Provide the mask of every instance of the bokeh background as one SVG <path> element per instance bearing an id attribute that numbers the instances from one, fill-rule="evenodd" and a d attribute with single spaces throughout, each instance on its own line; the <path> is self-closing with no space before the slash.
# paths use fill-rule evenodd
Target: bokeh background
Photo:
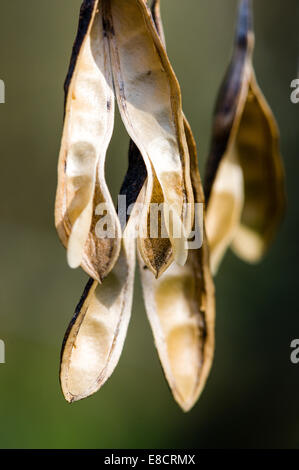
<path id="1" fill-rule="evenodd" d="M 67 268 L 65 253 L 56 236 L 53 220 L 57 162 L 62 127 L 63 105 L 63 83 L 77 26 L 80 0 L 18 0 L 9 2 L 0 0 L 0 78 L 6 82 L 6 104 L 0 105 L 1 206 L 0 213 L 1 240 L 0 249 L 0 338 L 6 342 L 6 365 L 0 364 L 0 448 L 299 448 L 299 367 L 290 362 L 290 341 L 299 337 L 298 279 L 299 251 L 298 246 L 299 106 L 290 102 L 290 82 L 298 76 L 299 30 L 299 0 L 255 0 L 256 51 L 255 64 L 258 80 L 278 120 L 282 138 L 281 145 L 288 181 L 288 213 L 274 245 L 263 263 L 257 266 L 247 266 L 229 252 L 216 279 L 217 295 L 217 345 L 214 366 L 204 393 L 194 409 L 187 415 L 183 414 L 173 400 L 163 377 L 144 310 L 139 281 L 137 277 L 132 319 L 123 354 L 115 373 L 99 393 L 87 400 L 71 405 L 65 402 L 60 391 L 58 377 L 60 347 L 65 330 L 87 279 L 85 273 Z M 216 94 L 230 57 L 237 6 L 237 0 L 163 0 L 162 7 L 169 54 L 182 87 L 184 108 L 200 146 L 200 168 L 203 175 L 209 145 L 212 113 Z M 128 138 L 118 117 L 107 161 L 107 179 L 115 198 L 126 169 Z"/>

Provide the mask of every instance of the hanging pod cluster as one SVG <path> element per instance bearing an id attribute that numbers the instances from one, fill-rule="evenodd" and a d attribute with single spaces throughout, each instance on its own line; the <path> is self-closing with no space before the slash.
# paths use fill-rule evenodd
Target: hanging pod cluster
<path id="1" fill-rule="evenodd" d="M 232 59 L 220 90 L 215 110 L 211 149 L 207 164 L 205 183 L 205 191 L 207 206 L 207 230 L 210 247 L 212 272 L 216 273 L 227 248 L 231 246 L 234 252 L 243 260 L 252 263 L 258 262 L 264 255 L 276 232 L 283 215 L 285 206 L 284 172 L 279 149 L 279 131 L 274 117 L 256 81 L 252 60 L 254 47 L 254 35 L 252 23 L 252 0 L 240 0 L 239 14 L 235 42 Z"/>
<path id="2" fill-rule="evenodd" d="M 193 224 L 193 198 L 189 167 L 189 157 L 182 116 L 180 88 L 145 3 L 141 1 L 100 0 L 83 2 L 79 30 L 67 82 L 67 90 L 65 120 L 59 163 L 59 175 L 56 205 L 56 224 L 60 238 L 67 248 L 68 261 L 71 267 L 82 266 L 91 277 L 101 282 L 113 268 L 120 253 L 121 237 L 120 224 L 105 181 L 104 170 L 106 152 L 112 135 L 114 116 L 115 96 L 124 123 L 128 133 L 141 152 L 147 171 L 147 183 L 143 210 L 140 218 L 139 249 L 145 262 L 158 278 L 174 258 L 178 264 L 184 264 L 187 257 L 187 240 Z M 162 203 L 167 207 L 172 207 L 172 221 L 165 217 L 171 254 L 165 249 L 157 254 L 149 235 L 149 207 L 151 203 Z M 112 235 L 108 240 L 96 236 L 95 228 L 101 224 L 99 217 L 103 216 L 97 209 L 99 204 L 104 204 L 108 210 Z M 175 237 L 174 233 L 180 233 L 181 237 Z M 183 213 L 186 206 L 188 214 Z"/>
<path id="3" fill-rule="evenodd" d="M 81 267 L 91 276 L 65 336 L 62 352 L 60 380 L 65 398 L 70 402 L 82 399 L 96 392 L 112 374 L 121 354 L 131 314 L 135 266 L 135 252 L 137 248 L 146 308 L 161 363 L 171 390 L 176 400 L 186 412 L 193 406 L 205 384 L 212 362 L 214 347 L 214 319 L 215 313 L 214 288 L 209 266 L 209 256 L 206 238 L 202 232 L 203 246 L 192 251 L 188 249 L 188 240 L 193 232 L 197 220 L 204 233 L 203 212 L 197 209 L 204 199 L 198 168 L 196 148 L 190 127 L 183 114 L 180 88 L 166 53 L 159 1 L 154 1 L 151 11 L 144 0 L 85 0 L 81 8 L 79 27 L 66 84 L 65 120 L 58 169 L 58 184 L 55 215 L 57 231 L 66 250 L 70 267 Z M 128 170 L 120 194 L 126 196 L 127 207 L 133 203 L 134 207 L 127 219 L 126 228 L 122 228 L 105 180 L 105 158 L 113 129 L 115 98 L 124 124 L 131 139 Z M 158 220 L 158 235 L 151 235 L 151 206 L 157 204 L 163 208 Z M 99 228 L 109 223 L 109 236 L 98 236 Z M 161 235 L 162 226 L 166 230 L 166 237 Z"/>
<path id="4" fill-rule="evenodd" d="M 85 0 L 81 8 L 79 28 L 65 85 L 65 118 L 58 170 L 58 184 L 55 215 L 57 231 L 66 250 L 70 267 L 81 266 L 90 277 L 65 336 L 62 349 L 60 379 L 65 398 L 71 402 L 87 397 L 99 390 L 115 369 L 122 351 L 131 315 L 136 257 L 136 248 L 147 314 L 166 379 L 176 401 L 186 411 L 191 409 L 203 389 L 210 371 L 214 355 L 215 295 L 211 271 L 215 273 L 229 245 L 244 261 L 255 262 L 260 260 L 272 240 L 283 213 L 285 204 L 284 175 L 279 149 L 278 129 L 271 111 L 257 85 L 252 63 L 254 41 L 251 0 L 240 0 L 236 39 L 232 58 L 218 97 L 215 113 L 211 149 L 207 165 L 204 194 L 199 173 L 196 146 L 190 127 L 183 113 L 180 88 L 167 55 L 159 0 L 152 0 L 150 9 L 145 0 Z M 119 194 L 126 197 L 126 225 L 122 227 L 105 180 L 105 159 L 113 128 L 115 100 L 130 138 L 128 169 Z M 158 229 L 153 237 L 151 206 L 162 207 L 157 220 Z M 200 226 L 201 243 L 191 249 L 190 241 Z M 109 234 L 102 229 L 109 225 Z M 207 209 L 202 211 L 206 199 Z"/>

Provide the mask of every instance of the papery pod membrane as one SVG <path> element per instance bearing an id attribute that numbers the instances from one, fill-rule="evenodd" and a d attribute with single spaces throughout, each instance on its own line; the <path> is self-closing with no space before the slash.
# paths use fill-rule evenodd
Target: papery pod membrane
<path id="1" fill-rule="evenodd" d="M 253 73 L 251 80 L 248 98 L 243 114 L 238 137 L 238 150 L 240 163 L 244 177 L 244 187 L 245 199 L 241 219 L 231 246 L 234 252 L 243 260 L 252 263 L 258 262 L 264 255 L 272 241 L 282 220 L 285 210 L 286 203 L 285 188 L 285 175 L 279 147 L 279 132 L 274 116 L 258 86 Z"/>
<path id="2" fill-rule="evenodd" d="M 140 208 L 137 204 L 124 231 L 120 255 L 113 269 L 101 284 L 90 279 L 88 283 L 65 336 L 61 359 L 60 380 L 63 393 L 67 401 L 72 402 L 88 397 L 98 391 L 112 374 L 119 360 L 123 347 L 131 314 L 134 282 L 135 264 L 135 227 L 138 223 Z M 137 203 L 142 204 L 144 191 L 140 193 Z"/>
<path id="3" fill-rule="evenodd" d="M 130 206 L 136 202 L 137 197 L 147 178 L 147 172 L 145 164 L 141 154 L 135 143 L 131 140 L 130 144 L 129 155 L 129 167 L 124 180 L 120 193 L 120 195 L 126 197 L 126 210 L 127 216 Z M 142 240 L 139 238 L 138 248 L 140 252 L 143 248 L 143 259 L 147 259 L 147 266 L 155 266 L 154 272 L 157 278 L 166 270 L 173 260 L 172 247 L 168 237 L 164 238 L 159 237 L 155 238 L 148 237 Z M 156 200 L 158 205 L 160 203 L 159 194 L 161 197 L 161 192 L 158 192 L 159 185 L 158 184 L 155 191 L 153 191 L 152 200 L 153 204 Z M 161 219 L 160 224 L 162 225 L 163 221 Z M 146 192 L 146 185 L 144 189 Z"/>
<path id="4" fill-rule="evenodd" d="M 186 264 L 182 267 L 174 263 L 168 268 L 161 278 L 155 279 L 153 275 L 147 268 L 139 256 L 139 262 L 146 309 L 153 333 L 160 360 L 167 380 L 175 399 L 184 411 L 189 411 L 193 406 L 202 392 L 209 374 L 214 356 L 215 304 L 215 295 L 214 286 L 210 270 L 209 250 L 205 233 L 204 232 L 202 248 L 194 250 L 189 250 Z M 201 184 L 197 166 L 197 160 L 196 151 L 192 154 L 190 149 L 191 161 L 195 162 L 191 167 L 194 192 L 196 202 L 203 203 Z"/>
<path id="5" fill-rule="evenodd" d="M 205 182 L 205 190 L 208 207 L 207 212 L 207 230 L 211 253 L 212 272 L 216 273 L 223 256 L 230 245 L 241 258 L 250 262 L 258 262 L 264 254 L 273 238 L 283 214 L 285 204 L 284 181 L 284 173 L 279 148 L 279 132 L 272 113 L 257 85 L 252 63 L 254 40 L 252 25 L 251 0 L 241 0 L 239 10 L 239 15 L 235 45 L 231 62 L 219 94 L 215 111 L 211 150 L 208 161 Z"/>
<path id="6" fill-rule="evenodd" d="M 82 266 L 89 275 L 99 281 L 107 275 L 114 265 L 119 254 L 121 230 L 115 209 L 105 181 L 104 168 L 106 152 L 113 131 L 114 111 L 114 99 L 108 43 L 103 27 L 101 1 L 89 0 L 82 3 L 78 33 L 65 86 L 66 96 L 64 128 L 58 167 L 58 186 L 56 199 L 55 220 L 57 230 L 63 244 L 67 247 L 68 261 L 71 267 Z M 96 213 L 99 204 L 105 204 L 109 219 L 110 236 L 97 236 L 96 226 L 101 223 L 101 218 L 105 213 Z"/>
<path id="7" fill-rule="evenodd" d="M 145 2 L 141 0 L 111 0 L 105 2 L 104 18 L 109 42 L 115 90 L 122 119 L 131 138 L 140 150 L 146 165 L 148 177 L 147 179 L 145 207 L 142 215 L 139 248 L 144 261 L 157 277 L 162 274 L 171 261 L 168 248 L 169 242 L 161 249 L 159 256 L 155 256 L 156 249 L 149 234 L 149 204 L 154 203 L 158 204 L 165 203 L 163 215 L 174 258 L 182 266 L 185 262 L 188 254 L 187 241 L 193 222 L 193 196 L 189 173 L 189 155 L 184 131 L 180 88 Z M 167 207 L 172 209 L 171 220 L 167 215 Z M 189 203 L 186 214 L 184 204 Z"/>
<path id="8" fill-rule="evenodd" d="M 189 411 L 196 402 L 204 387 L 212 364 L 214 351 L 215 307 L 215 297 L 214 286 L 209 265 L 209 252 L 205 234 L 203 234 L 203 246 L 195 250 L 189 250 L 187 261 L 183 267 L 173 263 L 167 270 L 160 279 L 155 279 L 153 275 L 146 267 L 139 256 L 139 262 L 146 309 L 163 369 L 167 380 L 175 399 L 184 411 Z M 196 147 L 188 121 L 184 120 L 184 125 L 189 149 L 192 185 L 196 203 L 204 204 L 204 197 L 199 174 Z M 160 17 L 160 2 L 153 2 L 153 16 L 159 32 L 163 38 L 163 29 Z M 202 213 L 198 216 L 202 218 Z"/>

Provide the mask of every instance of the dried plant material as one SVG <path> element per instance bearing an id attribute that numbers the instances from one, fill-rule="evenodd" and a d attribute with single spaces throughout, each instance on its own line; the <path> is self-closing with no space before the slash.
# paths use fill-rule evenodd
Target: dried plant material
<path id="1" fill-rule="evenodd" d="M 244 186 L 245 200 L 241 220 L 232 244 L 232 248 L 239 257 L 249 262 L 257 262 L 262 258 L 272 241 L 285 211 L 285 196 L 284 171 L 279 149 L 279 131 L 273 115 L 254 78 L 252 79 L 249 90 L 248 99 L 242 117 L 238 138 L 238 148 L 240 164 L 244 175 Z"/>
<path id="2" fill-rule="evenodd" d="M 151 9 L 152 15 L 157 31 L 162 42 L 165 48 L 166 48 L 166 41 L 163 24 L 161 14 L 161 1 L 159 0 L 153 0 L 152 2 Z"/>
<path id="3" fill-rule="evenodd" d="M 71 403 L 96 393 L 111 375 L 117 364 L 121 354 L 129 322 L 132 302 L 135 261 L 135 239 L 132 233 L 139 233 L 138 248 L 144 294 L 147 312 L 164 372 L 175 398 L 186 412 L 193 406 L 205 385 L 212 363 L 214 350 L 215 296 L 209 261 L 209 252 L 205 234 L 201 234 L 204 240 L 201 248 L 188 251 L 187 236 L 195 226 L 194 211 L 197 219 L 204 217 L 194 202 L 204 204 L 204 197 L 199 174 L 195 142 L 189 125 L 180 108 L 180 92 L 168 62 L 164 47 L 160 41 L 151 16 L 143 0 L 104 0 L 97 5 L 105 9 L 102 13 L 105 35 L 110 47 L 116 92 L 123 117 L 131 137 L 136 137 L 130 142 L 129 167 L 119 194 L 126 196 L 126 209 L 134 203 L 132 215 L 127 217 L 127 223 L 121 243 L 120 256 L 101 284 L 96 280 L 90 279 L 66 334 L 62 350 L 60 380 L 65 398 Z M 167 228 L 169 236 L 164 239 L 160 236 L 153 238 L 149 236 L 150 222 L 148 208 L 150 203 L 160 203 L 175 204 L 175 215 Z M 185 231 L 182 238 L 175 241 L 172 236 L 176 223 Z M 97 180 L 92 205 L 103 197 Z M 154 15 L 158 30 L 164 38 L 160 16 Z M 162 210 L 158 225 L 168 225 Z M 146 77 L 145 70 L 150 70 L 154 84 Z M 159 2 L 154 2 L 153 8 L 159 14 Z M 145 237 L 141 231 L 139 225 L 146 224 Z M 191 203 L 185 214 L 184 202 Z M 166 159 L 166 164 L 159 158 L 162 154 Z M 137 63 L 131 64 L 134 56 Z M 63 221 L 64 232 L 67 224 Z M 172 263 L 173 259 L 180 263 Z"/>
<path id="4" fill-rule="evenodd" d="M 143 232 L 138 238 L 138 250 L 142 257 L 144 262 L 150 269 L 157 279 L 166 271 L 166 269 L 170 266 L 174 259 L 173 254 L 173 248 L 170 239 L 167 237 L 162 236 L 162 231 L 166 224 L 163 209 L 165 202 L 160 184 L 153 173 L 153 185 L 151 193 L 151 209 L 156 205 L 156 208 L 162 207 L 154 223 L 150 213 L 147 214 L 141 221 Z M 157 232 L 157 236 L 150 234 L 153 227 L 155 232 Z"/>
<path id="5" fill-rule="evenodd" d="M 284 174 L 279 148 L 279 132 L 272 113 L 257 85 L 252 63 L 254 40 L 252 25 L 251 0 L 241 0 L 235 46 L 231 62 L 220 91 L 216 106 L 213 130 L 212 145 L 207 167 L 205 189 L 208 207 L 207 214 L 207 232 L 210 245 L 212 270 L 215 274 L 227 248 L 231 245 L 235 252 L 243 259 L 249 262 L 258 262 L 266 251 L 273 238 L 283 214 L 285 205 Z"/>
<path id="6" fill-rule="evenodd" d="M 125 197 L 126 205 L 126 221 L 128 222 L 130 216 L 129 212 L 129 208 L 135 204 L 147 178 L 147 171 L 142 156 L 135 143 L 131 140 L 130 142 L 128 156 L 128 168 L 123 182 L 120 191 L 120 196 Z"/>
<path id="7" fill-rule="evenodd" d="M 68 402 L 74 402 L 89 396 L 98 391 L 111 375 L 119 360 L 123 347 L 131 314 L 135 267 L 135 239 L 133 235 L 139 215 L 137 204 L 124 232 L 120 256 L 112 271 L 101 284 L 90 279 L 88 283 L 65 336 L 62 352 L 60 378 L 63 394 Z M 141 192 L 139 201 L 141 204 L 143 196 Z"/>
<path id="8" fill-rule="evenodd" d="M 205 234 L 202 248 L 189 251 L 187 262 L 183 267 L 173 263 L 160 279 L 155 279 L 152 273 L 144 265 L 143 260 L 139 258 L 142 283 L 147 314 L 150 322 L 159 356 L 169 385 L 175 399 L 184 411 L 189 411 L 197 400 L 205 385 L 212 364 L 214 352 L 215 304 L 214 286 L 209 265 L 209 253 Z M 196 147 L 188 122 L 184 118 L 185 131 L 189 148 L 192 184 L 196 203 L 205 203 L 199 174 Z M 160 2 L 153 1 L 153 16 L 159 32 L 163 38 L 163 29 L 160 17 Z"/>
<path id="9" fill-rule="evenodd" d="M 149 230 L 149 203 L 164 203 L 164 209 L 172 208 L 172 221 L 164 212 L 164 219 L 176 262 L 184 265 L 187 255 L 187 239 L 193 225 L 192 209 L 193 197 L 190 180 L 188 151 L 184 131 L 180 89 L 178 83 L 157 33 L 150 13 L 145 3 L 139 0 L 112 0 L 104 2 L 105 8 L 104 14 L 110 48 L 113 74 L 117 99 L 122 118 L 130 136 L 140 150 L 146 164 L 148 177 L 145 208 L 142 215 L 141 228 L 142 233 L 139 246 L 145 262 L 157 277 L 165 270 L 164 261 L 152 262 L 151 242 L 148 238 Z M 184 218 L 184 202 L 189 202 L 188 213 Z M 177 238 L 174 234 L 180 234 Z"/>
<path id="10" fill-rule="evenodd" d="M 81 264 L 88 274 L 99 281 L 108 274 L 118 257 L 120 246 L 120 225 L 105 181 L 104 170 L 106 151 L 112 135 L 114 115 L 114 98 L 108 46 L 97 1 L 85 1 L 82 6 L 78 37 L 75 44 L 69 72 L 66 83 L 66 100 L 65 121 L 58 170 L 58 185 L 56 203 L 56 226 L 60 237 L 68 252 L 68 261 L 71 267 L 76 267 Z M 113 225 L 115 237 L 99 238 L 93 230 L 99 218 L 95 213 L 95 207 L 101 203 L 105 204 Z"/>
<path id="11" fill-rule="evenodd" d="M 184 411 L 189 411 L 196 402 L 204 387 L 212 364 L 214 352 L 215 304 L 214 287 L 209 265 L 209 252 L 205 234 L 202 248 L 195 250 L 189 250 L 187 262 L 183 267 L 173 263 L 160 279 L 155 279 L 153 275 L 146 267 L 140 257 L 140 269 L 146 309 L 163 369 L 169 385 L 174 397 Z M 192 168 L 193 179 L 196 202 L 203 202 L 200 179 L 198 173 L 196 152 L 194 154 L 194 168 Z"/>
<path id="12" fill-rule="evenodd" d="M 242 170 L 234 150 L 224 157 L 220 164 L 213 187 L 207 211 L 206 225 L 211 255 L 211 267 L 214 274 L 216 273 L 223 257 L 235 236 L 237 228 L 240 222 L 244 203 L 244 183 Z"/>
<path id="13" fill-rule="evenodd" d="M 190 178 L 188 149 L 184 131 L 180 88 L 155 28 L 150 12 L 143 0 L 95 0 L 83 2 L 78 36 L 75 44 L 69 72 L 66 83 L 66 106 L 64 130 L 59 161 L 56 206 L 56 226 L 61 240 L 67 248 L 69 265 L 73 267 L 81 265 L 94 280 L 100 281 L 111 271 L 118 257 L 120 248 L 120 225 L 105 181 L 104 168 L 106 152 L 112 135 L 114 115 L 114 86 L 121 115 L 128 132 L 140 151 L 146 164 L 148 177 L 145 207 L 141 218 L 139 244 L 146 265 L 159 277 L 173 259 L 183 266 L 187 257 L 187 240 L 193 224 L 193 196 Z M 153 201 L 158 204 L 163 204 L 163 216 L 169 240 L 155 257 L 150 237 L 149 208 Z M 104 214 L 97 212 L 98 204 L 105 204 L 113 227 L 113 236 L 98 237 L 96 231 Z"/>

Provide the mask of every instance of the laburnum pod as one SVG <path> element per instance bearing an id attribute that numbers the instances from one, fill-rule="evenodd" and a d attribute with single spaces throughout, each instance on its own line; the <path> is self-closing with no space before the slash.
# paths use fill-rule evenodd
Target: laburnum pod
<path id="1" fill-rule="evenodd" d="M 140 215 L 139 211 L 144 198 L 144 192 L 141 192 L 123 234 L 121 245 L 120 255 L 114 267 L 101 284 L 91 278 L 88 282 L 65 336 L 63 344 L 61 357 L 60 378 L 61 387 L 65 398 L 69 402 L 77 401 L 92 395 L 100 389 L 111 375 L 115 368 L 121 355 L 131 315 L 134 283 L 136 240 L 135 232 Z"/>
<path id="2" fill-rule="evenodd" d="M 129 151 L 129 166 L 119 194 L 124 197 L 126 205 L 125 209 L 126 219 L 121 247 L 120 256 L 110 274 L 100 284 L 91 278 L 88 282 L 65 335 L 62 348 L 60 372 L 60 382 L 65 399 L 69 402 L 77 401 L 96 393 L 105 383 L 114 371 L 122 352 L 131 315 L 134 283 L 136 247 L 136 239 L 138 232 L 138 226 L 145 195 L 145 188 L 143 188 L 147 175 L 145 164 L 140 153 L 135 144 L 131 141 Z"/>
<path id="3" fill-rule="evenodd" d="M 148 176 L 145 205 L 140 226 L 139 247 L 145 262 L 157 277 L 161 275 L 169 264 L 168 250 L 164 250 L 158 258 L 153 257 L 152 238 L 149 233 L 149 212 L 150 204 L 163 204 L 163 214 L 175 261 L 180 264 L 184 264 L 187 256 L 187 238 L 192 228 L 193 218 L 193 196 L 190 179 L 188 150 L 184 131 L 180 88 L 165 51 L 154 26 L 151 14 L 144 2 L 133 0 L 123 2 L 119 0 L 104 1 L 105 8 L 104 14 L 111 54 L 111 58 L 116 94 L 121 115 L 124 123 L 130 136 L 140 150 L 145 162 Z"/>
<path id="4" fill-rule="evenodd" d="M 252 24 L 252 7 L 251 0 L 240 0 L 235 44 L 232 59 L 220 90 L 215 110 L 211 149 L 207 164 L 205 183 L 205 192 L 207 203 L 207 233 L 210 246 L 212 270 L 215 274 L 227 249 L 230 245 L 239 257 L 251 263 L 259 261 L 265 253 L 275 234 L 284 212 L 285 204 L 284 173 L 279 147 L 279 131 L 274 117 L 264 97 L 257 84 L 252 62 L 254 46 L 254 36 Z"/>
<path id="5" fill-rule="evenodd" d="M 187 261 L 184 267 L 173 263 L 159 279 L 155 279 L 153 275 L 144 264 L 142 259 L 139 255 L 139 262 L 146 309 L 153 333 L 156 346 L 166 378 L 175 399 L 184 411 L 189 411 L 197 400 L 203 389 L 210 371 L 214 354 L 215 302 L 214 286 L 210 270 L 209 259 L 209 251 L 204 226 L 203 213 L 204 197 L 198 167 L 196 145 L 188 122 L 184 117 L 184 125 L 189 150 L 191 178 L 195 201 L 197 226 L 194 231 L 201 229 L 204 233 L 200 234 L 201 241 L 196 249 L 189 250 Z M 155 0 L 152 5 L 153 17 L 160 36 L 164 39 L 163 29 L 160 12 L 160 1 Z"/>
<path id="6" fill-rule="evenodd" d="M 188 411 L 193 407 L 203 390 L 210 371 L 214 355 L 215 331 L 215 291 L 210 269 L 209 250 L 205 231 L 204 229 L 202 247 L 195 249 L 190 249 L 185 267 L 173 263 L 160 279 L 155 279 L 152 273 L 147 269 L 140 256 L 139 262 L 146 309 L 153 333 L 156 346 L 167 381 L 175 399 L 184 411 Z M 192 179 L 196 204 L 204 203 L 197 163 L 196 151 L 194 146 L 194 158 L 190 158 L 194 163 L 191 167 Z M 203 217 L 200 210 L 198 217 Z"/>
<path id="7" fill-rule="evenodd" d="M 69 265 L 73 267 L 81 265 L 90 276 L 99 281 L 106 276 L 114 265 L 119 254 L 121 233 L 119 221 L 111 197 L 105 181 L 104 168 L 106 152 L 112 135 L 114 115 L 114 97 L 108 45 L 101 16 L 98 10 L 98 1 L 83 1 L 81 9 L 78 33 L 74 47 L 69 71 L 65 85 L 66 98 L 65 109 L 65 120 L 58 169 L 58 182 L 55 213 L 55 220 L 58 233 L 63 243 L 67 248 Z M 105 208 L 111 219 L 112 233 L 109 237 L 98 237 L 95 228 L 100 219 L 95 212 L 99 205 Z"/>
<path id="8" fill-rule="evenodd" d="M 187 240 L 193 224 L 193 195 L 190 178 L 188 149 L 184 130 L 180 89 L 164 48 L 156 31 L 149 9 L 143 0 L 96 0 L 83 2 L 78 36 L 75 46 L 68 79 L 65 122 L 58 171 L 58 186 L 56 202 L 56 225 L 61 239 L 67 248 L 69 264 L 74 267 L 80 265 L 96 280 L 101 281 L 113 268 L 120 250 L 120 226 L 105 182 L 104 169 L 106 150 L 112 134 L 114 102 L 114 87 L 122 118 L 129 134 L 141 153 L 146 165 L 148 177 L 145 206 L 141 218 L 139 244 L 144 261 L 158 278 L 174 258 L 180 264 L 184 264 L 187 257 Z M 163 216 L 167 230 L 168 242 L 158 257 L 154 255 L 148 231 L 151 202 L 163 204 Z M 102 225 L 99 216 L 105 216 L 97 209 L 99 205 L 106 207 L 111 220 L 112 236 L 100 237 L 95 228 Z"/>

